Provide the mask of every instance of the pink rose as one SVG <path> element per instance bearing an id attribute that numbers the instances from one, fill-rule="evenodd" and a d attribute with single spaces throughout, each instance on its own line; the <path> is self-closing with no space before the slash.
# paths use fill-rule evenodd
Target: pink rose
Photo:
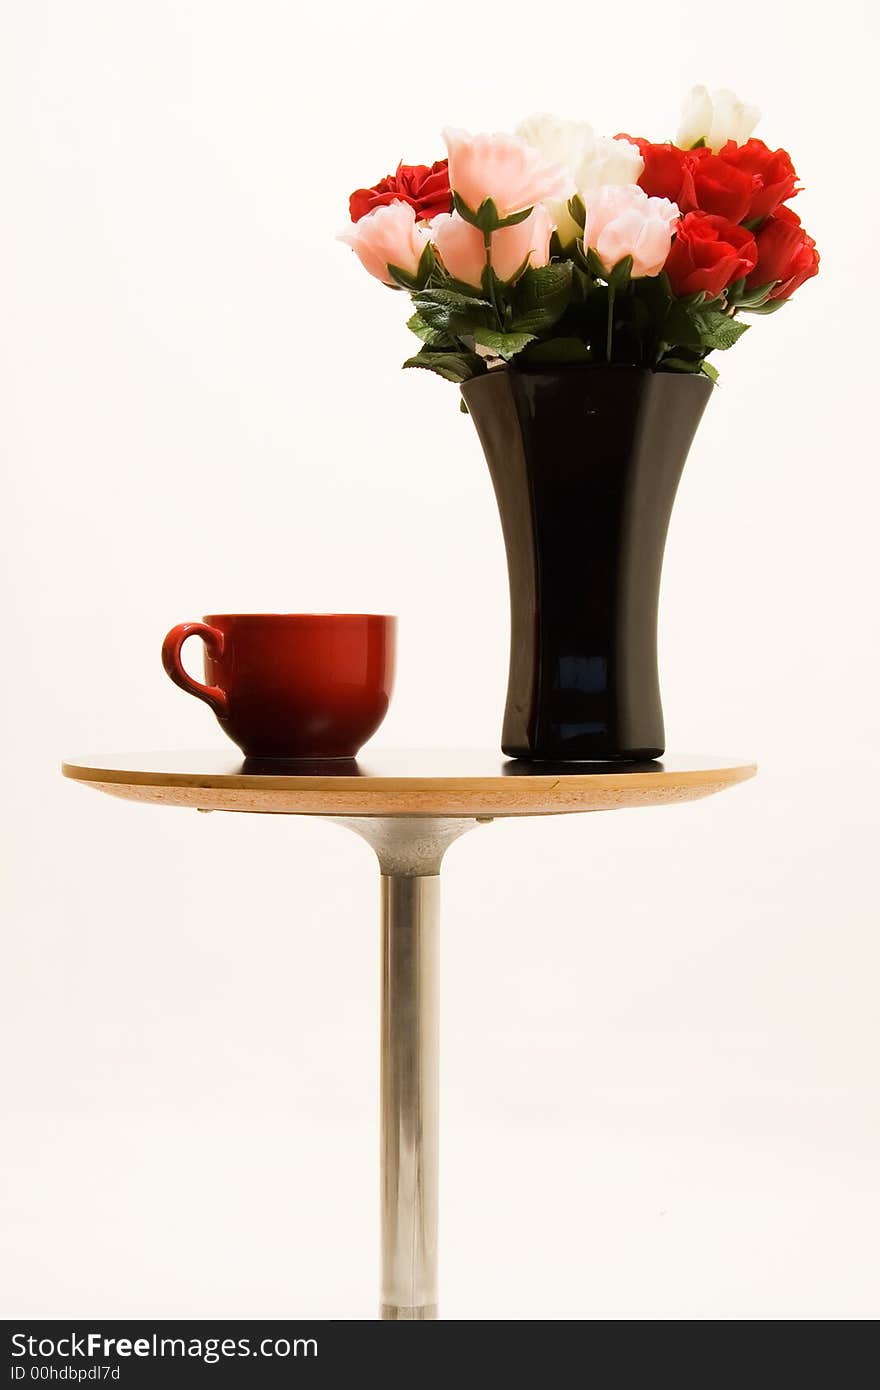
<path id="1" fill-rule="evenodd" d="M 386 284 L 394 286 L 395 282 L 388 272 L 388 266 L 392 265 L 412 275 L 416 275 L 422 255 L 430 241 L 427 228 L 417 224 L 415 210 L 410 204 L 399 201 L 375 208 L 338 237 L 353 249 L 367 271 Z"/>
<path id="2" fill-rule="evenodd" d="M 486 252 L 483 233 L 465 220 L 457 213 L 439 215 L 432 220 L 431 232 L 435 248 L 449 274 L 454 278 L 471 286 L 479 287 L 486 262 Z"/>
<path id="3" fill-rule="evenodd" d="M 539 204 L 524 221 L 491 233 L 491 265 L 501 281 L 512 281 L 526 264 L 535 267 L 546 265 L 549 261 L 553 222 L 545 208 Z M 435 246 L 449 274 L 456 279 L 479 289 L 487 259 L 483 233 L 456 213 L 439 215 L 432 221 L 431 231 Z"/>
<path id="4" fill-rule="evenodd" d="M 632 278 L 656 276 L 662 270 L 670 249 L 672 236 L 680 215 L 678 206 L 666 198 L 650 197 L 636 185 L 604 186 L 588 196 L 584 234 L 584 245 L 594 249 L 606 271 L 611 271 L 618 262 L 628 256 L 633 257 Z"/>
<path id="5" fill-rule="evenodd" d="M 448 129 L 443 132 L 449 155 L 449 179 L 451 188 L 474 213 L 487 198 L 493 199 L 501 219 L 531 207 L 549 198 L 567 198 L 574 190 L 571 174 L 563 165 L 547 163 L 539 152 L 520 137 L 506 134 L 480 134 L 472 136 L 464 130 Z"/>

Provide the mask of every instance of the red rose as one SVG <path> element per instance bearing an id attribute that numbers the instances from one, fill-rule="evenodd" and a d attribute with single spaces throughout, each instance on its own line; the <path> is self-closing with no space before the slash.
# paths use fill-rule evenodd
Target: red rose
<path id="1" fill-rule="evenodd" d="M 644 169 L 638 184 L 649 196 L 665 197 L 677 203 L 682 213 L 698 210 L 720 216 L 734 223 L 742 221 L 747 215 L 756 191 L 760 186 L 758 178 L 749 169 L 741 169 L 715 155 L 707 148 L 684 150 L 670 143 L 657 144 L 636 137 L 620 136 L 638 147 L 644 161 Z"/>
<path id="2" fill-rule="evenodd" d="M 759 257 L 754 235 L 746 229 L 717 216 L 697 211 L 686 215 L 679 223 L 665 267 L 674 293 L 680 297 L 702 290 L 713 299 L 729 285 L 753 270 Z"/>
<path id="3" fill-rule="evenodd" d="M 650 196 L 665 197 L 675 202 L 683 213 L 693 210 L 696 206 L 692 168 L 687 152 L 670 143 L 653 143 L 638 137 L 619 135 L 617 139 L 624 139 L 637 146 L 644 161 L 644 170 L 638 181 L 641 188 Z"/>
<path id="4" fill-rule="evenodd" d="M 745 216 L 750 220 L 768 216 L 797 192 L 797 175 L 789 155 L 783 148 L 772 152 L 763 141 L 753 138 L 738 146 L 732 139 L 719 151 L 718 158 L 731 168 L 754 179 L 754 191 Z"/>
<path id="5" fill-rule="evenodd" d="M 695 206 L 701 211 L 722 217 L 733 223 L 739 223 L 749 215 L 755 193 L 760 186 L 760 180 L 747 169 L 741 169 L 705 148 L 688 151 L 685 157 L 692 179 Z"/>
<path id="6" fill-rule="evenodd" d="M 814 239 L 808 235 L 801 225 L 799 217 L 787 207 L 782 207 L 762 225 L 756 236 L 758 257 L 757 264 L 748 277 L 747 286 L 754 287 L 777 281 L 776 286 L 769 296 L 770 300 L 786 299 L 808 279 L 817 274 L 820 260 Z"/>
<path id="7" fill-rule="evenodd" d="M 420 165 L 410 166 L 400 163 L 394 175 L 389 175 L 372 188 L 355 190 L 350 197 L 350 214 L 352 222 L 356 222 L 376 208 L 397 201 L 408 203 L 415 209 L 417 221 L 427 221 L 441 213 L 452 212 L 452 197 L 448 176 L 448 161 L 444 159 L 429 166 Z"/>

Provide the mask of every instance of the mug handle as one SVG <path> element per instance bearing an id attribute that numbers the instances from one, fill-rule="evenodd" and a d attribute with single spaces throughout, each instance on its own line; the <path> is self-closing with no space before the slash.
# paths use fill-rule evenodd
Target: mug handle
<path id="1" fill-rule="evenodd" d="M 176 625 L 165 637 L 162 649 L 162 659 L 164 668 L 169 677 L 177 686 L 207 703 L 218 717 L 224 717 L 228 712 L 228 701 L 226 693 L 219 687 L 202 684 L 188 675 L 182 664 L 181 655 L 184 642 L 191 636 L 200 636 L 211 653 L 218 658 L 223 654 L 225 639 L 222 631 L 201 622 L 186 622 Z"/>

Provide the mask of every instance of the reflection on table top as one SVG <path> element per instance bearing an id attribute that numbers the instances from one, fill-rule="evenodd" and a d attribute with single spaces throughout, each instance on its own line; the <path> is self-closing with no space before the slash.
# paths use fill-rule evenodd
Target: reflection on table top
<path id="1" fill-rule="evenodd" d="M 62 765 L 65 776 L 126 799 L 212 810 L 338 815 L 535 815 L 661 804 L 701 798 L 753 777 L 756 765 L 737 758 L 671 757 L 640 763 L 531 763 L 508 759 L 493 751 L 468 750 L 368 749 L 359 759 L 317 762 L 243 759 L 233 748 L 225 751 L 132 753 L 72 759 Z"/>

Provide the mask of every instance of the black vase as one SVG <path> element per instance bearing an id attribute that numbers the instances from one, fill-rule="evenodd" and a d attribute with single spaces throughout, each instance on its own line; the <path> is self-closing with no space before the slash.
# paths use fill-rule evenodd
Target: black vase
<path id="1" fill-rule="evenodd" d="M 544 371 L 497 369 L 463 384 L 462 391 L 487 459 L 499 507 L 507 555 L 511 606 L 511 653 L 502 750 L 511 757 L 556 761 L 655 758 L 666 747 L 657 666 L 657 614 L 663 551 L 673 503 L 686 456 L 713 386 L 706 377 L 621 366 L 586 366 Z"/>

